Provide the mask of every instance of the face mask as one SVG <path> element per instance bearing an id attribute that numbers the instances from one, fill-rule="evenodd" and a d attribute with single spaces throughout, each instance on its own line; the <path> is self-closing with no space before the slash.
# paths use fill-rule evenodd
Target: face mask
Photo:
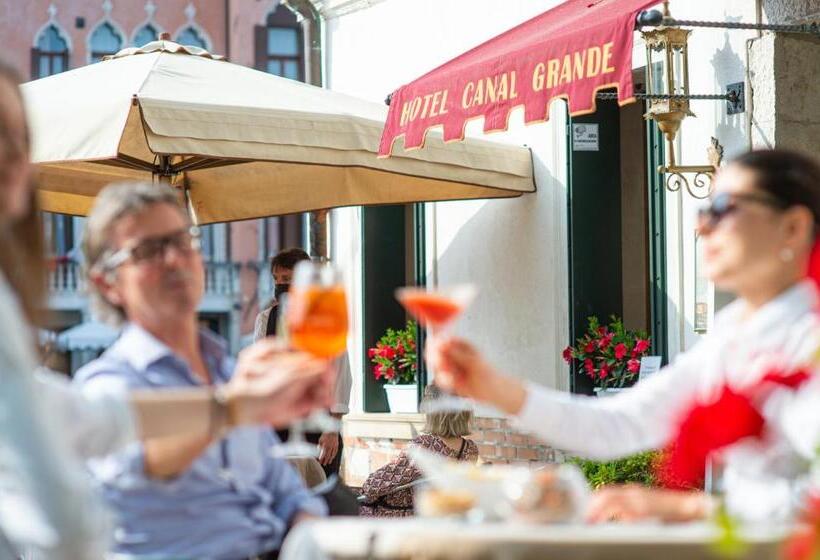
<path id="1" fill-rule="evenodd" d="M 287 283 L 283 284 L 275 284 L 274 296 L 277 301 L 280 301 L 282 295 L 288 293 L 290 284 Z"/>

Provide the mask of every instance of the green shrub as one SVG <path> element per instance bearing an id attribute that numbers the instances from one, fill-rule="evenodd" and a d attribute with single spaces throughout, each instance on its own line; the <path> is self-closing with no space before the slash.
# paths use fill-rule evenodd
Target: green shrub
<path id="1" fill-rule="evenodd" d="M 587 480 L 592 488 L 597 488 L 604 485 L 611 484 L 636 483 L 651 486 L 657 484 L 654 472 L 655 465 L 659 457 L 659 453 L 655 451 L 642 453 L 622 459 L 602 462 L 587 460 L 575 457 L 569 459 L 568 461 L 579 466 L 583 472 Z"/>

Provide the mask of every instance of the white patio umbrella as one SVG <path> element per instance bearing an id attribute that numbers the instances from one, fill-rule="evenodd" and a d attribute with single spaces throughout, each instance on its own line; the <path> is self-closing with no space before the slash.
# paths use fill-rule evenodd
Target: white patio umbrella
<path id="1" fill-rule="evenodd" d="M 376 156 L 387 107 L 236 65 L 194 47 L 184 47 L 169 41 L 156 41 L 139 48 L 126 49 L 104 61 L 24 84 L 22 88 L 32 129 L 34 161 L 40 165 L 39 188 L 43 210 L 78 215 L 87 215 L 96 193 L 109 182 L 132 179 L 165 179 L 184 193 L 198 223 L 230 221 L 334 207 L 467 199 L 512 197 L 534 190 L 531 156 L 526 148 L 477 140 L 445 146 L 440 135 L 431 134 L 424 149 L 393 154 L 388 160 Z"/>

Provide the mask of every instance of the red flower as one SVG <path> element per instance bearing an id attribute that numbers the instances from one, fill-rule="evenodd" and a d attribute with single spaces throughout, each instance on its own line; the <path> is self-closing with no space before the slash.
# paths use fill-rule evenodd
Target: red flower
<path id="1" fill-rule="evenodd" d="M 377 380 L 381 378 L 383 374 L 382 366 L 380 364 L 376 364 L 374 368 L 374 375 Z"/>
<path id="2" fill-rule="evenodd" d="M 641 353 L 646 352 L 650 348 L 650 344 L 649 340 L 643 339 L 637 339 L 635 345 L 634 352 Z"/>
<path id="3" fill-rule="evenodd" d="M 569 364 L 572 362 L 573 355 L 573 351 L 572 347 L 568 346 L 563 350 L 562 355 L 564 360 Z"/>
<path id="4" fill-rule="evenodd" d="M 599 371 L 599 376 L 601 379 L 605 379 L 609 374 L 610 373 L 612 368 L 606 364 L 602 364 L 601 368 Z"/>
<path id="5" fill-rule="evenodd" d="M 396 372 L 394 368 L 390 367 L 385 370 L 384 375 L 387 380 L 393 380 L 396 376 Z"/>
<path id="6" fill-rule="evenodd" d="M 691 488 L 700 484 L 703 479 L 706 460 L 710 454 L 747 437 L 758 437 L 763 433 L 764 420 L 747 396 L 735 392 L 727 386 L 716 400 L 709 404 L 696 403 L 687 413 L 679 425 L 676 438 L 669 447 L 661 467 L 660 478 L 669 488 Z"/>
<path id="7" fill-rule="evenodd" d="M 594 352 L 595 348 L 595 341 L 590 340 L 586 345 L 584 349 L 584 352 L 588 354 Z"/>
<path id="8" fill-rule="evenodd" d="M 589 358 L 588 358 L 584 360 L 584 368 L 588 375 L 590 376 L 594 376 L 595 370 L 593 360 Z"/>
<path id="9" fill-rule="evenodd" d="M 416 346 L 415 340 L 411 339 L 408 343 L 408 346 L 410 350 L 415 350 Z"/>
<path id="10" fill-rule="evenodd" d="M 380 356 L 386 359 L 391 360 L 395 359 L 396 353 L 395 349 L 389 346 L 384 346 L 381 350 Z"/>
<path id="11" fill-rule="evenodd" d="M 397 345 L 396 350 L 399 356 L 403 356 L 405 353 L 405 349 L 401 342 L 400 341 Z"/>
<path id="12" fill-rule="evenodd" d="M 599 349 L 604 350 L 608 348 L 612 341 L 614 337 L 614 333 L 609 333 L 604 336 L 600 339 L 599 339 L 597 344 Z"/>
<path id="13" fill-rule="evenodd" d="M 607 329 L 606 326 L 599 326 L 597 330 L 597 333 L 601 336 L 605 335 L 607 333 Z"/>
<path id="14" fill-rule="evenodd" d="M 627 354 L 627 348 L 625 344 L 620 343 L 615 346 L 614 352 L 616 360 L 622 360 Z"/>
<path id="15" fill-rule="evenodd" d="M 636 359 L 630 359 L 627 364 L 627 368 L 628 372 L 633 373 L 638 373 L 640 370 L 640 361 Z"/>
<path id="16" fill-rule="evenodd" d="M 377 348 L 370 348 L 368 351 L 368 357 L 369 359 L 373 359 L 376 356 L 377 352 Z"/>

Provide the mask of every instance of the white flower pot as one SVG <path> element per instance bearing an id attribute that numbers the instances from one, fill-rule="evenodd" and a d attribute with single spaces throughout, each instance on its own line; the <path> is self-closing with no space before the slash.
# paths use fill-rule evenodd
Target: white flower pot
<path id="1" fill-rule="evenodd" d="M 417 390 L 417 384 L 408 385 L 406 384 L 386 384 L 384 387 L 391 413 L 414 413 L 418 412 Z"/>

